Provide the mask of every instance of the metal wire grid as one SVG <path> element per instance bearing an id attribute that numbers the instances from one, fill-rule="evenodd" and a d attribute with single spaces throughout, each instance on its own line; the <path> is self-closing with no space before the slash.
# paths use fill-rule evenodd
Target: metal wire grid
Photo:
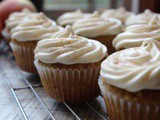
<path id="1" fill-rule="evenodd" d="M 26 89 L 30 89 L 32 91 L 34 95 L 41 104 L 43 107 L 53 120 L 57 120 L 51 112 L 47 106 L 43 101 L 41 98 L 35 90 L 35 88 L 39 87 L 43 87 L 42 86 L 41 84 L 31 85 L 31 84 L 26 77 L 22 74 L 24 73 L 21 73 L 20 69 L 17 67 L 19 71 L 23 77 L 23 79 L 27 86 L 24 87 L 14 88 L 11 83 L 6 73 L 4 71 L 3 75 L 9 88 L 10 89 L 14 99 L 15 99 L 16 103 L 18 106 L 23 116 L 24 120 L 29 120 L 29 119 L 23 107 L 24 106 L 22 106 L 17 94 L 16 95 L 16 90 Z M 77 120 L 82 120 L 82 117 L 81 119 L 79 115 L 78 117 L 78 113 L 77 115 L 76 113 L 72 108 L 70 105 L 65 102 L 62 103 L 66 106 L 66 107 L 73 115 Z M 104 120 L 107 120 L 110 119 L 105 117 L 95 109 L 90 103 L 86 102 L 84 103 L 99 116 Z"/>

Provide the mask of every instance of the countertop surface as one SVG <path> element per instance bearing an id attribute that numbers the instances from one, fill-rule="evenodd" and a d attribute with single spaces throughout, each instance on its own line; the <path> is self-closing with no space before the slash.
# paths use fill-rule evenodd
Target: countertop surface
<path id="1" fill-rule="evenodd" d="M 12 88 L 14 88 L 16 94 L 29 120 L 52 120 L 52 119 L 49 114 L 37 98 L 33 92 L 28 86 L 24 80 L 24 76 L 28 80 L 31 85 L 37 85 L 34 89 L 39 96 L 55 118 L 58 120 L 75 120 L 77 119 L 70 110 L 66 107 L 64 103 L 59 103 L 48 97 L 43 88 L 39 79 L 36 75 L 31 75 L 26 73 L 22 73 L 11 58 L 1 54 L 0 57 L 0 87 L 0 120 L 22 120 L 24 119 L 22 114 L 20 110 L 6 81 L 6 77 L 8 79 L 11 84 Z M 74 112 L 78 115 L 80 119 L 87 120 L 100 120 L 107 119 L 107 117 L 104 102 L 101 96 L 99 96 L 99 97 L 92 101 L 88 103 L 83 103 L 76 105 L 70 105 L 68 104 Z M 93 107 L 97 112 L 96 112 L 91 108 Z M 101 115 L 97 114 L 98 111 Z"/>

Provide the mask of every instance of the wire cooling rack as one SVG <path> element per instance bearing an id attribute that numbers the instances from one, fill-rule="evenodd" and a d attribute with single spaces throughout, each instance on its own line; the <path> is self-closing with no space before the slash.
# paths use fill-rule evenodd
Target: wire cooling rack
<path id="1" fill-rule="evenodd" d="M 37 102 L 39 102 L 44 110 L 47 112 L 50 117 L 51 120 L 60 120 L 54 116 L 54 115 L 48 107 L 41 97 L 37 92 L 35 89 L 38 88 L 42 88 L 42 87 L 41 83 L 39 83 L 32 85 L 29 80 L 25 77 L 18 67 L 17 68 L 18 72 L 20 73 L 23 79 L 23 81 L 26 86 L 20 87 L 13 87 L 13 86 L 9 77 L 8 78 L 8 73 L 4 72 L 3 72 L 3 76 L 12 94 L 14 99 L 15 99 L 16 104 L 17 104 L 24 119 L 25 120 L 29 120 L 29 118 L 23 106 L 22 105 L 21 101 L 19 100 L 19 96 L 16 92 L 16 91 L 30 89 L 32 92 L 34 96 L 35 97 L 36 97 Z M 96 107 L 88 102 L 83 103 L 89 107 L 87 108 L 91 108 L 89 109 L 96 114 L 101 120 L 109 120 L 109 119 L 106 115 L 104 116 L 105 113 L 101 113 L 96 109 L 94 108 Z M 83 118 L 79 116 L 76 112 L 72 107 L 73 106 L 65 102 L 61 103 L 64 104 L 64 105 L 70 112 L 74 117 L 75 119 L 79 120 L 83 120 Z M 15 64 L 13 60 L 12 61 L 11 57 L 9 57 L 9 61 L 14 63 L 12 64 Z M 3 71 L 2 67 L 1 68 L 2 70 L 0 71 Z"/>

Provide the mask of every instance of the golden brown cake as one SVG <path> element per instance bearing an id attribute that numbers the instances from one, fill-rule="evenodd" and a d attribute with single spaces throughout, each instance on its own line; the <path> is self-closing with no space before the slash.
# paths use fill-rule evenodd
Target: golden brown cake
<path id="1" fill-rule="evenodd" d="M 123 50 L 115 53 L 111 55 L 105 60 L 103 61 L 101 65 L 101 69 L 100 73 L 101 77 L 99 81 L 99 85 L 104 99 L 106 104 L 107 112 L 111 120 L 159 120 L 160 118 L 159 114 L 160 112 L 160 56 L 160 43 L 154 40 L 155 39 L 151 39 L 143 42 L 142 46 Z"/>
<path id="2" fill-rule="evenodd" d="M 44 88 L 50 97 L 60 102 L 64 102 L 65 101 L 71 103 L 75 103 L 87 101 L 93 99 L 99 95 L 98 79 L 99 75 L 100 65 L 101 61 L 107 56 L 107 49 L 104 45 L 99 42 L 75 35 L 73 33 L 70 27 L 68 27 L 63 31 L 53 35 L 52 38 L 39 41 L 36 47 L 35 52 L 35 62 L 34 62 L 42 82 Z"/>

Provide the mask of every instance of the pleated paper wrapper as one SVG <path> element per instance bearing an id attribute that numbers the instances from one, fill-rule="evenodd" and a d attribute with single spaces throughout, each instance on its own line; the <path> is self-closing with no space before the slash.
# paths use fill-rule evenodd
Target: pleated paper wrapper
<path id="1" fill-rule="evenodd" d="M 120 97 L 118 96 L 114 93 L 108 89 L 107 88 L 102 82 L 100 78 L 98 83 L 100 87 L 106 106 L 107 110 L 107 113 L 111 120 L 160 120 L 160 105 L 150 104 L 146 104 L 141 102 L 133 101 L 126 99 L 124 98 L 126 97 Z"/>
<path id="2" fill-rule="evenodd" d="M 55 69 L 53 64 L 53 67 L 49 67 L 41 65 L 38 61 L 35 60 L 35 64 L 39 74 L 44 88 L 50 97 L 56 100 L 56 101 L 63 102 L 65 101 L 71 103 L 75 103 L 82 102 L 86 101 L 91 100 L 98 96 L 100 92 L 99 86 L 98 85 L 98 81 L 100 66 L 96 66 L 89 68 L 78 68 L 74 67 L 70 68 L 66 68 L 60 67 L 62 68 L 55 67 Z"/>
<path id="3" fill-rule="evenodd" d="M 37 73 L 37 71 L 34 64 L 34 51 L 36 44 L 31 46 L 24 46 L 24 45 L 22 46 L 18 44 L 17 44 L 14 42 L 10 42 L 10 45 L 14 55 L 16 62 L 16 63 L 20 68 L 21 69 L 24 71 L 31 73 Z"/>

